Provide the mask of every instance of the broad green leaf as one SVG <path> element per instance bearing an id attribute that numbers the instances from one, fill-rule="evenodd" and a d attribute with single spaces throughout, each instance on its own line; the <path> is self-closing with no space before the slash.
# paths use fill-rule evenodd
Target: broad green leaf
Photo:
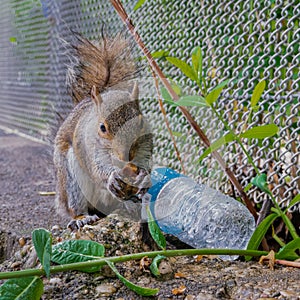
<path id="1" fill-rule="evenodd" d="M 160 276 L 160 273 L 158 268 L 159 264 L 162 260 L 166 258 L 165 256 L 161 255 L 157 255 L 153 260 L 150 266 L 150 269 L 151 273 L 157 277 Z"/>
<path id="2" fill-rule="evenodd" d="M 3 300 L 38 300 L 42 297 L 44 287 L 43 282 L 39 277 L 35 276 L 36 277 L 30 277 L 10 279 L 5 282 L 0 288 L 0 299 Z"/>
<path id="3" fill-rule="evenodd" d="M 137 2 L 134 7 L 133 10 L 135 11 L 141 7 L 144 3 L 146 0 L 141 0 L 137 1 Z"/>
<path id="4" fill-rule="evenodd" d="M 178 68 L 189 78 L 194 81 L 197 81 L 197 77 L 193 69 L 185 62 L 184 61 L 174 57 L 167 57 L 166 59 L 172 64 Z"/>
<path id="5" fill-rule="evenodd" d="M 52 261 L 58 264 L 68 264 L 78 262 L 83 262 L 93 260 L 101 259 L 104 255 L 105 250 L 103 245 L 93 241 L 87 240 L 69 240 L 57 244 L 53 246 L 52 253 Z M 99 271 L 99 266 L 94 267 L 80 268 L 79 271 L 90 272 L 94 272 Z"/>
<path id="6" fill-rule="evenodd" d="M 211 153 L 216 150 L 220 148 L 221 146 L 234 140 L 235 138 L 233 134 L 229 133 L 224 136 L 220 137 L 219 139 L 212 143 L 210 147 L 207 148 L 201 156 L 200 155 L 199 161 L 201 161 Z"/>
<path id="7" fill-rule="evenodd" d="M 166 240 L 164 236 L 156 222 L 153 217 L 149 207 L 147 207 L 148 225 L 149 231 L 152 237 L 158 246 L 163 250 L 167 249 L 166 248 Z"/>
<path id="8" fill-rule="evenodd" d="M 198 79 L 201 81 L 202 77 L 202 52 L 200 47 L 198 46 L 196 47 L 195 47 L 192 53 L 192 65 L 195 73 Z"/>
<path id="9" fill-rule="evenodd" d="M 240 134 L 240 137 L 247 138 L 252 138 L 263 139 L 265 138 L 274 136 L 278 131 L 280 129 L 274 124 L 268 124 L 266 125 L 262 125 L 251 128 Z"/>
<path id="10" fill-rule="evenodd" d="M 183 96 L 177 101 L 166 101 L 170 104 L 174 106 L 182 106 L 207 107 L 205 100 L 202 96 L 192 95 L 185 95 L 187 96 Z"/>
<path id="11" fill-rule="evenodd" d="M 300 194 L 299 194 L 295 196 L 286 208 L 285 211 L 286 213 L 289 208 L 290 210 L 290 208 L 298 203 L 300 203 Z"/>
<path id="12" fill-rule="evenodd" d="M 207 105 L 210 106 L 217 100 L 225 86 L 228 84 L 229 80 L 225 80 L 216 86 L 205 98 Z"/>
<path id="13" fill-rule="evenodd" d="M 265 80 L 261 81 L 255 86 L 251 99 L 251 103 L 250 101 L 251 108 L 254 108 L 260 99 L 263 92 L 265 88 L 266 84 Z"/>
<path id="14" fill-rule="evenodd" d="M 123 284 L 130 289 L 139 295 L 144 296 L 153 296 L 157 294 L 159 290 L 160 289 L 154 289 L 142 287 L 136 285 L 128 280 L 120 274 L 114 264 L 108 260 L 106 260 L 106 262 L 116 275 Z"/>
<path id="15" fill-rule="evenodd" d="M 300 258 L 300 257 L 296 252 L 296 251 L 300 251 L 300 238 L 298 238 L 293 240 L 287 244 L 282 248 L 281 248 L 276 256 L 276 259 L 295 260 Z"/>
<path id="16" fill-rule="evenodd" d="M 251 180 L 251 182 L 252 184 L 268 194 L 271 194 L 271 192 L 268 187 L 267 179 L 267 175 L 264 173 L 260 175 L 258 175 Z"/>
<path id="17" fill-rule="evenodd" d="M 52 236 L 50 232 L 44 229 L 37 229 L 32 232 L 32 240 L 38 257 L 43 267 L 48 278 L 50 277 L 50 264 L 52 252 Z"/>
<path id="18" fill-rule="evenodd" d="M 279 217 L 280 216 L 274 213 L 268 216 L 258 225 L 250 239 L 247 248 L 247 250 L 257 250 L 262 240 L 270 226 L 272 225 L 275 220 L 275 219 Z M 249 260 L 253 257 L 249 256 L 246 256 L 245 258 L 247 262 Z"/>

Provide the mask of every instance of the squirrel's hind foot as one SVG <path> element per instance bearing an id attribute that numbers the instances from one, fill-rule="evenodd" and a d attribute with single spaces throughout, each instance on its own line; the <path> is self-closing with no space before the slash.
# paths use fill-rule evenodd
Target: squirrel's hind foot
<path id="1" fill-rule="evenodd" d="M 78 230 L 86 225 L 90 225 L 94 223 L 100 219 L 97 215 L 80 215 L 82 216 L 78 216 L 70 221 L 67 226 L 71 231 L 78 231 Z"/>

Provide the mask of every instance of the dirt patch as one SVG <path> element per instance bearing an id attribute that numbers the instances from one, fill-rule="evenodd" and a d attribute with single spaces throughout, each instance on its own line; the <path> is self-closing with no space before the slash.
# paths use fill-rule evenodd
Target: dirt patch
<path id="1" fill-rule="evenodd" d="M 39 267 L 31 242 L 30 235 L 33 229 L 42 227 L 52 231 L 54 243 L 66 239 L 71 239 L 81 238 L 95 240 L 105 245 L 107 256 L 124 254 L 144 251 L 147 247 L 140 242 L 138 229 L 135 223 L 117 216 L 113 216 L 101 220 L 94 226 L 86 226 L 80 234 L 72 235 L 64 228 L 68 220 L 62 220 L 54 211 L 54 196 L 43 197 L 39 195 L 39 191 L 54 191 L 54 179 L 48 147 L 0 130 L 0 201 L 1 205 L 0 224 L 0 270 L 15 270 L 35 267 Z M 156 279 L 147 270 L 141 270 L 139 261 L 133 261 L 116 265 L 121 274 L 135 283 L 152 288 L 160 288 L 158 296 L 150 298 L 143 298 L 130 291 L 106 268 L 94 274 L 88 274 L 77 272 L 58 273 L 51 276 L 50 280 L 44 278 L 45 292 L 42 299 L 175 299 L 196 300 L 209 299 L 300 299 L 300 269 L 277 266 L 274 271 L 255 262 L 248 263 L 240 261 L 230 262 L 222 261 L 217 258 L 204 258 L 198 261 L 193 257 L 181 257 L 167 259 L 163 265 L 165 274 L 160 280 Z M 174 295 L 174 289 L 184 287 L 182 294 Z M 25 243 L 19 244 L 19 238 L 24 238 Z"/>

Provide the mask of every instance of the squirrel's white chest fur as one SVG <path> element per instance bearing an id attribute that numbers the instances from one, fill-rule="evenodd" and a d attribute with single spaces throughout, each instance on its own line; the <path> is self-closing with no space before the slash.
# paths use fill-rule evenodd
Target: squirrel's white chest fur
<path id="1" fill-rule="evenodd" d="M 121 214 L 125 216 L 130 216 L 130 218 L 135 218 L 139 219 L 141 210 L 140 204 L 134 203 L 131 201 L 124 201 L 117 198 L 112 195 L 108 190 L 106 186 L 106 183 L 100 180 L 96 183 L 91 179 L 86 171 L 82 169 L 77 160 L 74 154 L 73 148 L 70 147 L 67 154 L 68 168 L 71 176 L 73 180 L 73 190 L 75 185 L 80 189 L 80 193 L 76 193 L 80 196 L 82 201 L 78 201 L 82 207 L 80 208 L 83 212 L 87 211 L 87 208 L 94 208 L 100 212 L 106 215 L 110 214 L 115 213 Z"/>

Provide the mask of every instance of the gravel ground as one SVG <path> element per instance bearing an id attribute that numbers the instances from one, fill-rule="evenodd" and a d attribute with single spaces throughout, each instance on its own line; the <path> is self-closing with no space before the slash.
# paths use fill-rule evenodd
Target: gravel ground
<path id="1" fill-rule="evenodd" d="M 217 258 L 176 257 L 165 260 L 160 266 L 163 276 L 159 279 L 154 278 L 146 267 L 141 269 L 139 261 L 133 261 L 116 265 L 121 274 L 135 283 L 145 286 L 160 289 L 158 295 L 152 298 L 140 297 L 130 291 L 105 267 L 99 272 L 91 274 L 76 272 L 59 273 L 51 276 L 50 280 L 44 278 L 45 290 L 42 299 L 178 299 L 193 300 L 228 299 L 300 299 L 300 269 L 280 266 L 275 266 L 275 271 L 254 262 L 233 261 L 235 262 L 222 261 Z M 54 191 L 54 183 L 51 162 L 47 158 L 49 151 L 46 146 L 0 130 L 0 203 L 1 207 L 0 222 L 0 270 L 15 270 L 35 267 L 39 267 L 31 242 L 30 234 L 33 229 L 41 227 L 48 229 L 52 232 L 54 243 L 67 239 L 74 239 L 78 238 L 95 240 L 106 245 L 106 256 L 141 252 L 148 248 L 140 240 L 139 227 L 135 223 L 117 216 L 111 216 L 101 220 L 94 226 L 86 226 L 79 234 L 71 234 L 65 228 L 67 221 L 56 215 L 53 205 L 54 196 L 40 196 L 39 191 Z"/>

